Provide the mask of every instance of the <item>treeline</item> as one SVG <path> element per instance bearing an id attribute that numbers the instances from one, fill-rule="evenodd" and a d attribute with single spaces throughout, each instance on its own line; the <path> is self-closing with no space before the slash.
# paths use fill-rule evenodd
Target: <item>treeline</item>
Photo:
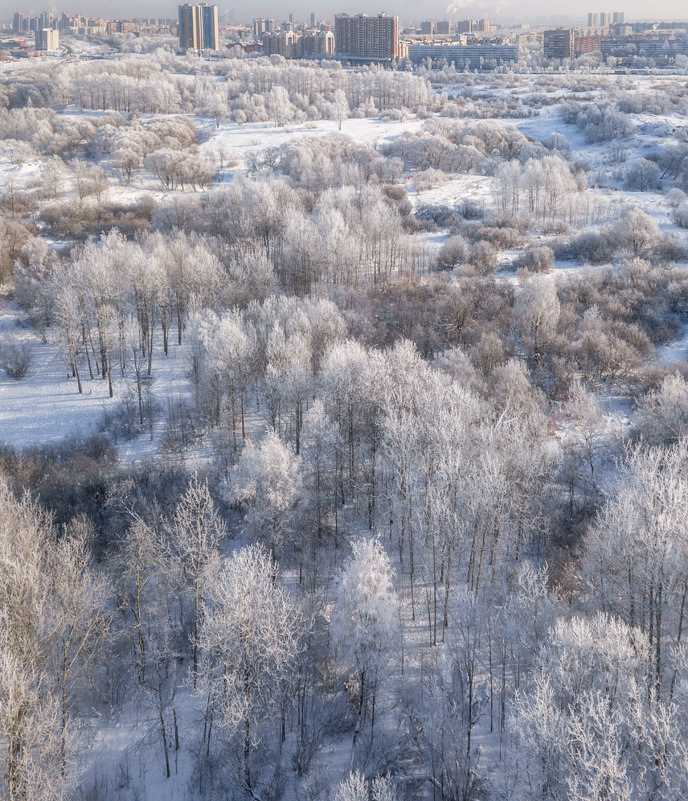
<path id="1" fill-rule="evenodd" d="M 30 74 L 5 84 L 5 106 L 22 109 L 29 102 L 36 108 L 75 105 L 81 110 L 113 111 L 125 114 L 207 113 L 239 122 L 268 121 L 268 98 L 274 87 L 286 91 L 290 111 L 289 117 L 301 121 L 328 118 L 335 92 L 342 91 L 355 116 L 376 116 L 381 112 L 406 108 L 411 113 L 424 109 L 428 112 L 441 108 L 442 100 L 435 97 L 427 81 L 411 72 L 368 68 L 346 71 L 338 63 L 287 62 L 283 59 L 262 57 L 249 59 L 233 58 L 212 64 L 175 57 L 171 51 L 160 48 L 154 54 L 61 64 L 56 72 L 50 74 L 38 68 Z"/>

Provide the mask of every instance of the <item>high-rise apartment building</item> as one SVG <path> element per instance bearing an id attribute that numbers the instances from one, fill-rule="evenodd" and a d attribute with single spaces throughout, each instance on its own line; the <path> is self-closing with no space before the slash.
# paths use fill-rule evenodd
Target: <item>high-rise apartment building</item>
<path id="1" fill-rule="evenodd" d="M 615 12 L 588 12 L 588 28 L 606 28 L 613 24 L 620 24 L 624 22 L 624 12 Z"/>
<path id="2" fill-rule="evenodd" d="M 574 39 L 575 33 L 574 29 L 568 29 L 561 28 L 553 30 L 548 30 L 544 32 L 544 57 L 549 58 L 564 59 L 573 57 L 575 52 Z"/>
<path id="3" fill-rule="evenodd" d="M 488 19 L 480 19 L 478 22 L 478 31 L 483 32 L 490 32 L 490 23 Z"/>
<path id="4" fill-rule="evenodd" d="M 335 39 L 334 34 L 330 31 L 320 31 L 316 33 L 307 33 L 302 38 L 302 53 L 304 57 L 330 57 L 334 55 L 335 47 Z"/>
<path id="5" fill-rule="evenodd" d="M 41 51 L 53 51 L 59 49 L 59 30 L 45 27 L 47 28 L 38 29 L 35 33 L 35 49 Z"/>
<path id="6" fill-rule="evenodd" d="M 311 12 L 310 17 L 310 27 L 315 29 L 316 25 L 316 16 L 315 12 Z"/>
<path id="7" fill-rule="evenodd" d="M 474 24 L 473 20 L 467 19 L 457 21 L 456 26 L 456 32 L 460 34 L 463 33 L 471 33 L 474 29 Z"/>
<path id="8" fill-rule="evenodd" d="M 278 54 L 288 59 L 299 58 L 302 56 L 302 52 L 301 37 L 292 31 L 282 31 L 281 33 L 275 34 L 267 34 L 263 37 L 262 46 L 264 54 L 269 55 Z"/>
<path id="9" fill-rule="evenodd" d="M 441 20 L 436 22 L 436 33 L 439 35 L 446 35 L 450 34 L 450 22 L 445 20 Z"/>
<path id="10" fill-rule="evenodd" d="M 345 14 L 337 14 L 335 18 L 335 54 L 339 57 L 347 60 L 360 61 L 391 61 L 399 58 L 398 17 L 381 14 L 374 16 L 363 14 L 352 16 Z"/>
<path id="11" fill-rule="evenodd" d="M 181 49 L 210 50 L 219 50 L 219 35 L 218 12 L 217 5 L 201 4 L 187 4 L 179 6 L 178 28 L 179 44 Z"/>
<path id="12" fill-rule="evenodd" d="M 435 32 L 435 23 L 432 21 L 425 21 L 421 22 L 420 29 L 421 34 L 426 35 L 433 35 Z"/>
<path id="13" fill-rule="evenodd" d="M 13 23 L 13 32 L 19 34 L 17 33 L 22 33 L 25 29 L 25 18 L 23 13 L 18 12 L 14 14 Z"/>

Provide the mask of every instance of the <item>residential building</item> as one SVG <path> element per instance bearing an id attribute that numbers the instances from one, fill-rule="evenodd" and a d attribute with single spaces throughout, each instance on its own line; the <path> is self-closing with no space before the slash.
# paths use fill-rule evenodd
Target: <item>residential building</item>
<path id="1" fill-rule="evenodd" d="M 307 33 L 302 36 L 302 54 L 304 58 L 315 57 L 330 57 L 334 55 L 335 51 L 335 35 L 330 31 L 319 31 L 316 33 Z"/>
<path id="2" fill-rule="evenodd" d="M 435 23 L 432 21 L 425 21 L 421 22 L 420 29 L 421 34 L 426 35 L 433 35 L 435 32 Z"/>
<path id="3" fill-rule="evenodd" d="M 59 31 L 51 28 L 43 28 L 35 31 L 35 49 L 41 51 L 53 51 L 59 49 Z"/>
<path id="4" fill-rule="evenodd" d="M 602 43 L 607 39 L 607 32 L 588 33 L 576 32 L 574 39 L 574 49 L 576 56 L 586 53 L 596 51 L 601 51 L 602 47 Z"/>
<path id="5" fill-rule="evenodd" d="M 456 32 L 460 34 L 473 32 L 474 28 L 474 24 L 473 20 L 465 19 L 467 20 L 463 20 L 457 21 L 456 28 Z"/>
<path id="6" fill-rule="evenodd" d="M 106 31 L 108 34 L 117 33 L 133 33 L 138 30 L 138 26 L 134 21 L 118 20 L 111 20 L 106 23 Z"/>
<path id="7" fill-rule="evenodd" d="M 588 28 L 592 28 L 595 29 L 599 27 L 599 14 L 596 12 L 588 12 Z"/>
<path id="8" fill-rule="evenodd" d="M 335 53 L 337 57 L 350 61 L 373 62 L 390 62 L 399 58 L 398 17 L 381 14 L 374 16 L 363 14 L 352 16 L 345 14 L 337 14 L 335 18 Z"/>
<path id="9" fill-rule="evenodd" d="M 292 31 L 284 31 L 277 34 L 267 34 L 262 37 L 263 53 L 267 55 L 272 55 L 276 54 L 288 59 L 300 58 L 302 54 L 301 36 Z"/>
<path id="10" fill-rule="evenodd" d="M 478 22 L 478 32 L 490 32 L 490 23 L 488 19 L 480 19 Z"/>
<path id="11" fill-rule="evenodd" d="M 452 42 L 448 43 L 422 44 L 410 44 L 408 50 L 408 58 L 412 63 L 417 64 L 426 63 L 428 58 L 434 63 L 441 62 L 449 65 L 454 64 L 456 68 L 478 69 L 487 64 L 491 65 L 496 63 L 515 62 L 519 60 L 519 46 L 512 44 L 494 44 L 488 43 L 467 45 L 460 42 Z"/>
<path id="12" fill-rule="evenodd" d="M 607 12 L 600 12 L 600 27 L 605 28 L 610 27 L 612 18 L 611 13 Z"/>
<path id="13" fill-rule="evenodd" d="M 436 22 L 436 33 L 439 35 L 450 35 L 450 22 L 445 20 L 441 20 Z"/>
<path id="14" fill-rule="evenodd" d="M 179 6 L 179 17 L 178 28 L 179 44 L 181 49 L 208 50 L 219 50 L 219 30 L 217 5 L 201 4 L 187 4 Z"/>
<path id="15" fill-rule="evenodd" d="M 574 29 L 561 28 L 553 30 L 546 30 L 543 37 L 544 43 L 544 58 L 561 59 L 573 58 L 575 51 L 574 39 L 575 33 Z"/>

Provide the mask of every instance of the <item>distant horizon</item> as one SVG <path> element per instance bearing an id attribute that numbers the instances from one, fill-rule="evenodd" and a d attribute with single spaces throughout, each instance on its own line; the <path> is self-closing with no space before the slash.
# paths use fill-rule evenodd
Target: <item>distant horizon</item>
<path id="1" fill-rule="evenodd" d="M 345 10 L 334 0 L 320 0 L 308 5 L 298 2 L 277 3 L 269 0 L 263 4 L 252 5 L 250 11 L 223 3 L 215 3 L 222 18 L 226 15 L 238 23 L 249 23 L 255 17 L 266 17 L 281 21 L 294 12 L 297 22 L 308 22 L 313 11 L 318 19 L 333 21 L 335 13 L 385 13 L 398 16 L 402 26 L 418 24 L 423 21 L 475 19 L 485 18 L 496 24 L 507 26 L 525 23 L 535 26 L 556 25 L 586 25 L 588 12 L 624 11 L 626 22 L 688 22 L 685 6 L 672 2 L 661 3 L 657 14 L 652 16 L 637 12 L 647 10 L 646 4 L 638 3 L 611 5 L 607 8 L 597 8 L 591 3 L 589 8 L 575 14 L 557 13 L 543 13 L 547 5 L 543 0 L 530 0 L 519 7 L 520 13 L 514 13 L 514 0 L 497 0 L 483 3 L 472 0 L 455 0 L 447 6 L 440 0 L 425 0 L 421 1 L 422 12 L 418 11 L 419 4 L 406 0 L 381 7 L 369 7 L 364 2 Z M 22 11 L 27 17 L 38 16 L 43 10 L 59 14 L 64 11 L 73 16 L 80 14 L 89 17 L 109 19 L 160 18 L 176 18 L 179 3 L 171 3 L 167 0 L 153 0 L 145 7 L 129 0 L 119 3 L 104 2 L 100 0 L 85 0 L 72 7 L 55 5 L 54 0 L 43 5 L 36 5 L 34 0 L 29 3 L 0 0 L 0 20 L 11 24 L 14 13 Z"/>

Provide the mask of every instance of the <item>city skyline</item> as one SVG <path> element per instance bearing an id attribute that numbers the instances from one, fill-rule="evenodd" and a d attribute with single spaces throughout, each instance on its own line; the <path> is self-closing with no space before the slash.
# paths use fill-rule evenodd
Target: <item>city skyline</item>
<path id="1" fill-rule="evenodd" d="M 445 0 L 425 0 L 420 4 L 402 0 L 386 7 L 371 5 L 364 2 L 352 5 L 343 4 L 337 0 L 320 0 L 315 4 L 299 0 L 286 4 L 268 0 L 258 5 L 228 1 L 217 5 L 221 16 L 229 11 L 235 21 L 250 23 L 251 18 L 264 16 L 278 19 L 287 18 L 292 11 L 298 21 L 307 21 L 313 11 L 319 19 L 327 18 L 333 21 L 335 13 L 357 13 L 377 14 L 382 12 L 397 15 L 402 26 L 408 22 L 448 19 L 452 21 L 465 18 L 488 18 L 499 24 L 522 22 L 545 25 L 573 23 L 583 24 L 590 9 L 567 12 L 561 8 L 552 14 L 550 4 L 542 0 L 530 0 L 518 5 L 511 0 L 497 0 L 485 3 L 460 0 L 447 4 Z M 147 17 L 177 18 L 177 5 L 165 0 L 151 0 L 143 6 L 133 0 L 80 0 L 72 7 L 67 8 L 54 3 L 46 4 L 13 0 L 0 0 L 0 20 L 10 23 L 16 10 L 28 15 L 37 15 L 44 11 L 79 13 L 94 17 L 125 19 Z M 666 0 L 655 5 L 651 17 L 647 13 L 647 5 L 635 0 L 623 4 L 627 21 L 674 19 L 688 19 L 685 5 L 674 0 Z"/>

